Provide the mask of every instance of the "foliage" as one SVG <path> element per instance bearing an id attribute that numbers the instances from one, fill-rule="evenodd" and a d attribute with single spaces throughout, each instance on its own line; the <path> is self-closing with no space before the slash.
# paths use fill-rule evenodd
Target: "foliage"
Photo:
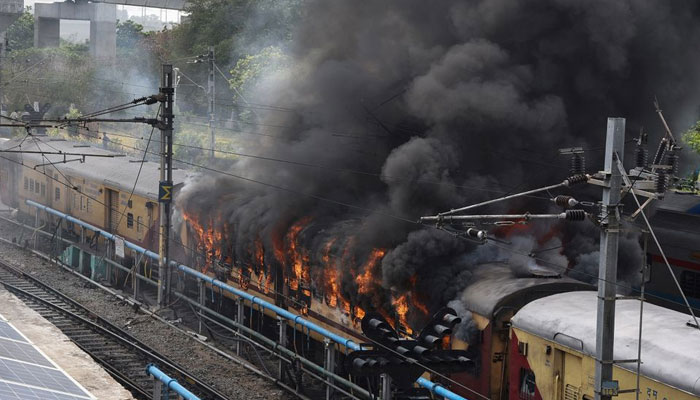
<path id="1" fill-rule="evenodd" d="M 289 57 L 282 52 L 280 48 L 271 46 L 263 49 L 259 53 L 241 58 L 230 72 L 232 77 L 229 82 L 234 92 L 234 100 L 241 96 L 242 93 L 245 98 L 247 93 L 253 92 L 261 83 L 263 77 L 282 71 L 289 65 Z"/>
<path id="2" fill-rule="evenodd" d="M 689 129 L 683 134 L 682 139 L 694 152 L 700 153 L 700 120 L 694 126 Z"/>
<path id="3" fill-rule="evenodd" d="M 81 109 L 89 108 L 88 104 L 93 103 L 92 93 L 94 85 L 95 64 L 90 58 L 87 52 L 79 51 L 74 46 L 39 49 L 31 48 L 12 52 L 2 65 L 2 70 L 4 89 L 9 111 L 24 110 L 24 105 L 37 101 L 41 103 L 50 103 L 54 106 L 47 112 L 47 117 L 54 117 L 61 116 L 67 112 L 72 103 Z"/>
<path id="4" fill-rule="evenodd" d="M 31 7 L 27 7 L 25 11 L 20 16 L 20 17 L 7 28 L 6 33 L 7 50 L 11 51 L 27 49 L 33 47 L 34 41 L 34 17 L 31 12 Z"/>
<path id="5" fill-rule="evenodd" d="M 214 46 L 218 61 L 224 65 L 248 53 L 254 53 L 266 47 L 290 40 L 293 23 L 299 16 L 300 4 L 301 0 L 191 0 L 186 10 L 189 14 L 187 20 L 173 30 L 172 58 L 183 57 L 206 53 L 209 46 Z"/>
<path id="6" fill-rule="evenodd" d="M 126 48 L 132 48 L 140 42 L 145 36 L 143 30 L 143 26 L 130 20 L 127 20 L 123 22 L 117 21 L 117 36 L 116 41 L 117 47 Z"/>
<path id="7" fill-rule="evenodd" d="M 68 111 L 65 115 L 64 114 L 65 118 L 71 119 L 78 118 L 82 116 L 82 113 L 73 105 L 75 104 L 71 104 Z M 78 136 L 78 129 L 80 129 L 76 126 L 68 126 L 67 129 L 68 134 L 73 137 Z"/>
<path id="8" fill-rule="evenodd" d="M 176 131 L 177 143 L 185 145 L 186 146 L 174 146 L 173 155 L 175 159 L 191 162 L 196 162 L 205 156 L 209 156 L 200 148 L 203 148 L 203 140 L 204 136 L 201 132 L 197 132 L 193 130 L 182 130 L 177 132 Z"/>

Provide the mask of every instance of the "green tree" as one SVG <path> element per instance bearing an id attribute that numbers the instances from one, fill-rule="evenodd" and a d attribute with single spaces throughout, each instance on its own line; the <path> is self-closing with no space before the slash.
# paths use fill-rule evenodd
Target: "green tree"
<path id="1" fill-rule="evenodd" d="M 125 48 L 132 48 L 139 43 L 141 39 L 145 37 L 143 30 L 143 26 L 130 20 L 127 20 L 123 22 L 117 21 L 117 35 L 116 42 L 118 47 Z"/>
<path id="2" fill-rule="evenodd" d="M 31 7 L 27 7 L 26 9 L 15 22 L 8 27 L 6 33 L 7 49 L 11 51 L 27 49 L 33 47 L 34 41 L 34 17 L 31 12 Z"/>
<path id="3" fill-rule="evenodd" d="M 694 126 L 689 129 L 683 134 L 682 139 L 694 152 L 700 153 L 700 120 Z"/>
<path id="4" fill-rule="evenodd" d="M 271 46 L 263 49 L 257 54 L 245 56 L 239 59 L 235 66 L 230 72 L 232 77 L 229 81 L 231 88 L 234 92 L 234 99 L 239 100 L 238 97 L 253 93 L 260 84 L 263 78 L 277 72 L 284 71 L 289 65 L 290 59 L 279 47 Z"/>

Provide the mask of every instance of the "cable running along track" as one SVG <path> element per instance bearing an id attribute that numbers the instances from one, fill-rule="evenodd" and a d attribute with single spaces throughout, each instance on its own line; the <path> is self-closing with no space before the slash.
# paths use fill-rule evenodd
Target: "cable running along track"
<path id="1" fill-rule="evenodd" d="M 137 398 L 148 399 L 152 398 L 153 386 L 153 379 L 145 374 L 146 365 L 152 363 L 193 393 L 203 399 L 226 399 L 225 395 L 188 373 L 184 369 L 118 327 L 41 281 L 3 262 L 0 262 L 0 283 L 9 291 L 58 328 L 80 348 L 88 354 L 121 384 L 133 393 Z"/>

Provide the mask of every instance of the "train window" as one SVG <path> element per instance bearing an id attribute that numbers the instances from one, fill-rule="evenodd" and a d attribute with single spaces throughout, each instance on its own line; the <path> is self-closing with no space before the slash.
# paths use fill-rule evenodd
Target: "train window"
<path id="1" fill-rule="evenodd" d="M 700 273 L 695 272 L 691 271 L 683 271 L 680 275 L 680 284 L 682 289 L 686 296 L 697 298 L 700 298 Z"/>
<path id="2" fill-rule="evenodd" d="M 32 179 L 30 179 L 30 191 L 33 192 L 34 192 L 35 188 L 34 190 L 34 180 Z"/>
<path id="3" fill-rule="evenodd" d="M 144 219 L 140 216 L 137 217 L 136 228 L 137 232 L 141 232 L 142 230 L 143 220 Z"/>
<path id="4" fill-rule="evenodd" d="M 41 195 L 42 197 L 46 195 L 46 185 L 45 183 L 41 183 Z"/>
<path id="5" fill-rule="evenodd" d="M 134 222 L 134 217 L 132 213 L 128 213 L 127 216 L 127 227 L 129 228 L 133 228 Z"/>
<path id="6" fill-rule="evenodd" d="M 60 188 L 55 188 L 55 199 L 56 201 L 60 200 Z"/>
<path id="7" fill-rule="evenodd" d="M 529 400 L 534 399 L 536 387 L 535 376 L 534 372 L 532 370 L 521 368 L 520 373 L 520 385 L 519 398 Z"/>
<path id="8" fill-rule="evenodd" d="M 25 191 L 28 190 L 29 186 L 29 181 L 27 177 L 24 177 L 24 189 Z"/>

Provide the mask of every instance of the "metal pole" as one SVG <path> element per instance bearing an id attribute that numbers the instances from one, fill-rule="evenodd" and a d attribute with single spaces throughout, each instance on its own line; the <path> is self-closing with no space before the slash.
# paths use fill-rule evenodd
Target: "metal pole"
<path id="1" fill-rule="evenodd" d="M 287 337 L 286 332 L 287 325 L 286 320 L 278 316 L 279 332 L 279 345 L 282 347 L 286 347 L 286 341 Z M 286 362 L 281 359 L 279 361 L 279 373 L 278 378 L 280 381 L 284 381 L 284 363 Z M 261 319 L 263 315 L 261 312 Z"/>
<path id="2" fill-rule="evenodd" d="M 35 214 L 35 228 L 33 244 L 33 247 L 36 251 L 37 247 L 37 243 L 38 237 L 37 231 L 39 226 L 39 209 L 36 209 Z"/>
<path id="3" fill-rule="evenodd" d="M 380 375 L 381 387 L 381 400 L 391 400 L 392 396 L 392 392 L 391 388 L 392 384 L 392 378 L 386 373 L 384 373 Z"/>
<path id="4" fill-rule="evenodd" d="M 154 378 L 153 399 L 154 400 L 162 400 L 163 394 L 163 385 L 161 381 L 155 378 Z"/>
<path id="5" fill-rule="evenodd" d="M 171 64 L 163 64 L 160 93 L 164 96 L 161 105 L 161 115 L 159 126 L 161 132 L 160 187 L 159 192 L 160 211 L 159 264 L 158 289 L 158 303 L 162 308 L 169 303 L 170 283 L 170 269 L 167 261 L 169 257 L 170 213 L 170 202 L 172 195 L 172 149 L 173 117 L 173 69 Z"/>
<path id="6" fill-rule="evenodd" d="M 650 268 L 649 261 L 647 256 L 648 252 L 648 239 L 649 233 L 645 231 L 644 234 L 644 254 L 643 263 L 641 271 L 642 279 L 641 278 L 640 299 L 639 333 L 638 338 L 638 349 L 636 371 L 636 400 L 639 400 L 640 396 L 640 382 L 641 362 L 642 340 L 643 316 L 643 307 L 645 299 L 645 284 L 649 281 L 650 275 Z"/>
<path id="7" fill-rule="evenodd" d="M 625 118 L 608 118 L 604 170 L 605 174 L 601 213 L 601 226 L 600 255 L 597 312 L 595 380 L 595 400 L 611 400 L 613 396 L 617 394 L 616 383 L 612 381 L 614 361 L 614 339 L 616 284 L 619 232 L 620 203 L 622 180 L 622 176 L 616 165 L 616 156 L 622 157 L 624 150 Z"/>
<path id="8" fill-rule="evenodd" d="M 199 304 L 203 306 L 206 306 L 206 286 L 204 281 L 198 278 L 197 281 L 199 288 Z M 201 318 L 199 318 L 198 329 L 198 333 L 201 334 L 203 326 L 203 322 Z"/>
<path id="9" fill-rule="evenodd" d="M 210 45 L 208 53 L 209 72 L 208 77 L 208 91 L 207 91 L 209 99 L 208 106 L 209 119 L 210 141 L 210 158 L 215 158 L 215 133 L 214 129 L 215 111 L 215 95 L 214 52 L 214 47 Z"/>
<path id="10" fill-rule="evenodd" d="M 244 322 L 244 307 L 243 300 L 241 299 L 237 299 L 239 300 L 235 303 L 237 304 L 237 309 L 236 322 L 241 325 L 245 325 Z M 237 341 L 236 344 L 236 355 L 239 356 L 241 355 L 242 345 L 241 341 Z M 240 329 L 238 329 L 239 334 L 240 333 Z"/>
<path id="11" fill-rule="evenodd" d="M 335 372 L 335 346 L 333 342 L 326 338 L 324 341 L 324 369 L 333 373 Z M 331 400 L 334 393 L 332 385 L 334 380 L 330 377 L 326 379 L 328 384 L 326 387 L 326 400 Z"/>

